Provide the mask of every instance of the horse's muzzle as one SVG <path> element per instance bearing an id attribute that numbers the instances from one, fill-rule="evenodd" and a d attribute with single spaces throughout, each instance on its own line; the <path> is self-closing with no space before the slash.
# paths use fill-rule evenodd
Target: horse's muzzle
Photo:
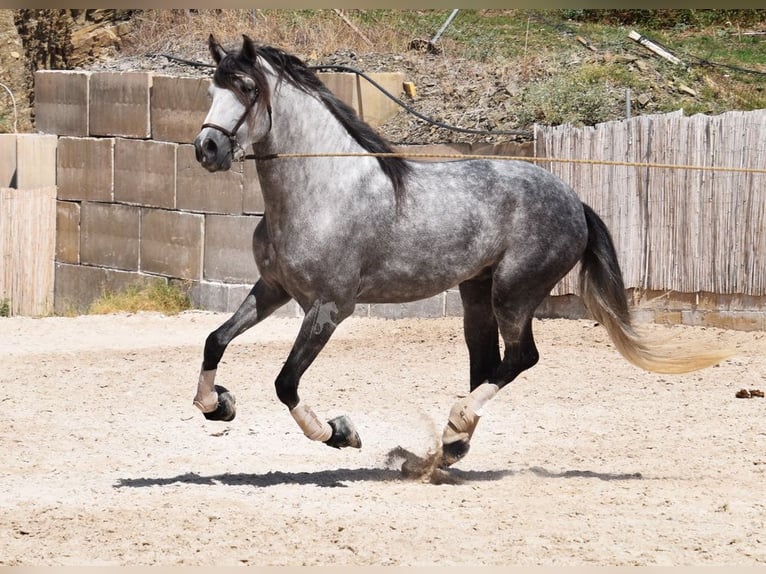
<path id="1" fill-rule="evenodd" d="M 225 171 L 231 168 L 232 154 L 231 144 L 228 139 L 216 131 L 207 128 L 202 130 L 194 140 L 195 153 L 197 161 L 206 169 L 211 172 L 221 171 Z"/>

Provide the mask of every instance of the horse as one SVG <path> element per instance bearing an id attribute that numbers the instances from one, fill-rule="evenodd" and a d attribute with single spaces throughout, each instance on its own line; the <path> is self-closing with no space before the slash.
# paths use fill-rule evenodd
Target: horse
<path id="1" fill-rule="evenodd" d="M 357 304 L 406 302 L 427 298 L 457 286 L 463 309 L 464 337 L 469 359 L 469 393 L 452 406 L 441 436 L 439 467 L 446 469 L 467 455 L 474 431 L 487 403 L 521 373 L 537 364 L 539 356 L 532 333 L 533 313 L 560 279 L 579 262 L 580 296 L 593 318 L 606 329 L 617 350 L 636 367 L 655 372 L 682 373 L 713 365 L 730 355 L 722 351 L 691 350 L 683 357 L 646 342 L 634 328 L 614 244 L 604 221 L 562 180 L 532 162 L 482 158 L 430 162 L 413 160 L 394 153 L 391 145 L 333 93 L 301 59 L 275 47 L 259 45 L 243 34 L 241 49 L 228 51 L 210 34 L 208 48 L 215 65 L 209 90 L 210 108 L 194 143 L 197 161 L 209 172 L 226 171 L 252 147 L 265 208 L 253 237 L 253 253 L 260 277 L 232 316 L 206 337 L 194 404 L 208 420 L 233 420 L 237 403 L 231 391 L 215 383 L 217 367 L 230 342 L 292 299 L 304 310 L 299 333 L 275 381 L 276 394 L 307 438 L 337 448 L 361 448 L 359 434 L 346 414 L 324 422 L 297 392 L 301 377 L 328 342 L 338 325 L 352 314 Z"/>

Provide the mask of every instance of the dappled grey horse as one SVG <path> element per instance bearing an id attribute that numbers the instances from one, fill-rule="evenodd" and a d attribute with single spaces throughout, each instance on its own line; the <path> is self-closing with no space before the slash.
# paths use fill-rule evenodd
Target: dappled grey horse
<path id="1" fill-rule="evenodd" d="M 348 106 L 332 94 L 301 60 L 278 49 L 257 45 L 245 35 L 240 50 L 228 52 L 210 35 L 209 46 L 216 67 L 210 89 L 211 107 L 194 143 L 198 161 L 210 172 L 225 170 L 252 145 L 266 213 L 254 232 L 253 247 L 260 278 L 233 316 L 207 337 L 195 404 L 209 420 L 232 420 L 235 414 L 235 398 L 223 387 L 215 384 L 216 370 L 229 342 L 293 298 L 306 312 L 296 340 L 275 382 L 276 393 L 307 437 L 334 447 L 361 447 L 361 441 L 346 415 L 324 422 L 298 394 L 299 379 L 357 303 L 398 303 L 430 297 L 458 285 L 464 312 L 464 334 L 469 353 L 469 394 L 452 407 L 442 437 L 440 465 L 449 466 L 465 455 L 484 406 L 498 391 L 539 360 L 532 332 L 533 313 L 553 287 L 579 260 L 582 299 L 595 319 L 606 328 L 617 349 L 631 362 L 646 370 L 674 373 L 698 369 L 719 362 L 726 354 L 700 351 L 680 358 L 644 344 L 632 326 L 622 278 L 610 234 L 602 221 L 562 180 L 530 162 L 477 159 L 441 162 L 416 162 L 391 154 L 392 148 Z"/>

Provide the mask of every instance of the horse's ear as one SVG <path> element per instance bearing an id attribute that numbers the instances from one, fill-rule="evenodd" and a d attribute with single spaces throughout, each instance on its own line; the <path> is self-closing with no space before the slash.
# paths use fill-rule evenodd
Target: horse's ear
<path id="1" fill-rule="evenodd" d="M 214 36 L 210 33 L 208 40 L 208 45 L 210 53 L 216 65 L 226 56 L 226 52 L 217 41 Z"/>
<path id="2" fill-rule="evenodd" d="M 254 62 L 257 58 L 257 54 L 255 44 L 251 38 L 245 34 L 242 35 L 243 41 L 241 54 L 247 61 Z"/>

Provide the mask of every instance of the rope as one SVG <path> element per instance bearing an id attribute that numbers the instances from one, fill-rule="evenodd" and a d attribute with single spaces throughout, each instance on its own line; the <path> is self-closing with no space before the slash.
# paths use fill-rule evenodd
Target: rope
<path id="1" fill-rule="evenodd" d="M 708 172 L 725 172 L 766 174 L 766 169 L 717 166 L 700 166 L 583 159 L 561 158 L 536 158 L 521 156 L 455 154 L 415 153 L 406 152 L 380 153 L 362 152 L 350 153 L 308 153 L 274 154 L 262 156 L 246 155 L 240 159 L 272 160 L 280 159 L 335 157 L 359 157 L 463 160 L 468 159 L 485 159 L 523 161 L 538 163 L 544 162 L 643 168 L 648 169 L 669 169 L 694 170 Z M 309 67 L 315 70 L 334 70 L 354 73 L 362 77 L 382 93 L 403 108 L 409 113 L 428 123 L 440 128 L 469 134 L 531 136 L 531 132 L 521 130 L 491 131 L 476 130 L 448 125 L 424 116 L 386 90 L 377 82 L 360 70 L 351 67 L 339 65 L 318 65 Z M 182 64 L 199 67 L 214 68 L 214 65 L 185 59 L 165 54 L 146 54 L 151 57 L 163 57 Z M 743 69 L 698 59 L 698 65 L 712 65 L 730 68 L 745 72 L 761 74 L 765 72 Z"/>
<path id="2" fill-rule="evenodd" d="M 488 160 L 521 161 L 536 163 L 542 162 L 629 167 L 648 169 L 668 169 L 691 170 L 710 172 L 725 172 L 766 174 L 766 168 L 753 168 L 726 166 L 708 166 L 619 161 L 566 158 L 536 157 L 499 155 L 434 153 L 390 152 L 331 152 L 329 153 L 282 153 L 259 156 L 250 154 L 246 155 L 241 159 L 253 159 L 263 161 L 282 159 L 313 158 L 338 158 L 345 157 L 354 158 L 363 157 L 386 158 L 438 159 L 459 160 L 475 159 Z"/>

